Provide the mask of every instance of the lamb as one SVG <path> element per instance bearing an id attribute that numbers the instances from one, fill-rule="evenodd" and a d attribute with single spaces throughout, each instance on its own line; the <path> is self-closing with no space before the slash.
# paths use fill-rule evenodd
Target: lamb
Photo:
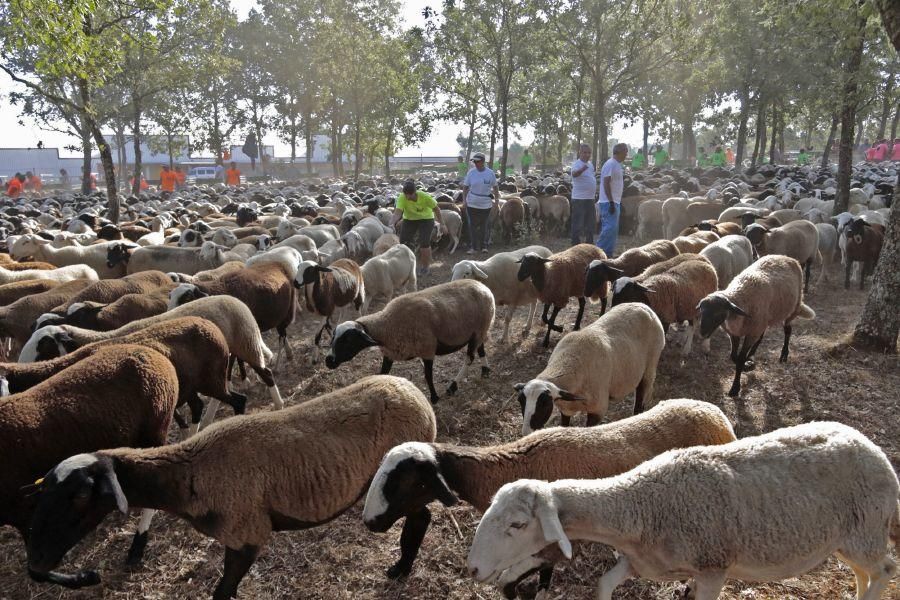
<path id="1" fill-rule="evenodd" d="M 29 280 L 42 279 L 64 282 L 80 279 L 91 281 L 95 281 L 99 280 L 97 272 L 89 266 L 83 264 L 60 267 L 52 270 L 37 269 L 17 271 L 9 271 L 0 269 L 0 285 L 9 283 Z"/>
<path id="2" fill-rule="evenodd" d="M 818 231 L 812 223 L 802 220 L 789 223 L 780 227 L 770 229 L 758 224 L 752 225 L 745 230 L 745 234 L 751 242 L 759 255 L 763 256 L 773 254 L 788 256 L 797 260 L 805 268 L 805 281 L 804 292 L 808 293 L 809 282 L 813 260 L 821 262 L 818 250 Z"/>
<path id="3" fill-rule="evenodd" d="M 827 279 L 827 273 L 834 261 L 834 258 L 838 248 L 839 240 L 839 236 L 836 229 L 831 223 L 815 223 L 818 233 L 818 249 L 822 259 L 822 268 L 816 284 L 820 283 L 823 279 Z"/>
<path id="4" fill-rule="evenodd" d="M 500 209 L 500 221 L 503 232 L 504 238 L 507 244 L 511 243 L 513 236 L 517 234 L 517 229 L 521 229 L 527 221 L 528 215 L 523 202 L 520 198 L 512 197 L 507 199 Z"/>
<path id="5" fill-rule="evenodd" d="M 458 246 L 460 241 L 462 226 L 462 218 L 456 211 L 448 210 L 441 210 L 442 220 L 441 224 L 435 223 L 435 232 L 432 238 L 432 247 L 435 247 L 446 234 L 450 239 L 448 254 L 453 254 Z"/>
<path id="6" fill-rule="evenodd" d="M 666 239 L 671 239 L 677 236 L 677 233 L 696 220 L 693 220 L 687 216 L 687 208 L 690 203 L 689 198 L 679 197 L 673 197 L 666 200 L 661 204 L 663 233 Z"/>
<path id="7" fill-rule="evenodd" d="M 797 318 L 806 319 L 815 319 L 815 312 L 803 303 L 802 274 L 799 264 L 795 259 L 780 255 L 771 255 L 763 257 L 748 267 L 732 280 L 725 290 L 711 293 L 700 301 L 698 305 L 701 337 L 707 338 L 721 325 L 731 338 L 731 359 L 736 365 L 734 382 L 728 394 L 733 397 L 740 394 L 740 377 L 742 372 L 755 367 L 751 359 L 768 327 L 780 324 L 784 327 L 784 342 L 779 362 L 786 362 L 793 321 Z"/>
<path id="8" fill-rule="evenodd" d="M 151 447 L 165 444 L 178 393 L 177 379 L 173 365 L 156 351 L 138 346 L 119 345 L 105 349 L 24 392 L 0 399 L 0 451 L 4 457 L 4 467 L 0 473 L 0 525 L 11 525 L 18 530 L 28 544 L 33 540 L 29 530 L 34 512 L 32 503 L 23 501 L 29 486 L 61 460 L 77 452 L 88 452 L 111 446 Z M 89 571 L 71 575 L 52 572 L 48 569 L 28 570 L 33 579 L 76 588 L 99 583 L 97 574 Z M 140 536 L 145 536 L 149 521 L 144 514 L 128 556 L 128 563 L 139 562 L 142 548 Z M 29 556 L 37 556 L 29 547 Z"/>
<path id="9" fill-rule="evenodd" d="M 883 451 L 858 431 L 838 423 L 823 422 L 800 425 L 716 446 L 702 446 L 668 451 L 621 475 L 597 480 L 519 481 L 502 486 L 478 526 L 467 561 L 470 574 L 482 582 L 506 569 L 533 562 L 533 555 L 549 544 L 557 545 L 566 557 L 572 558 L 571 537 L 610 544 L 620 552 L 619 562 L 599 580 L 598 600 L 611 600 L 614 589 L 633 574 L 662 582 L 693 577 L 697 600 L 716 600 L 730 576 L 760 582 L 796 577 L 836 554 L 851 566 L 856 576 L 858 599 L 878 600 L 898 569 L 889 555 L 890 546 L 900 543 L 900 512 L 897 476 Z"/>
<path id="10" fill-rule="evenodd" d="M 663 230 L 662 209 L 663 201 L 655 199 L 647 199 L 639 204 L 638 209 L 638 225 L 635 237 L 639 240 L 645 240 L 652 239 L 657 236 L 664 236 Z"/>
<path id="11" fill-rule="evenodd" d="M 163 510 L 184 518 L 197 530 L 213 537 L 226 547 L 223 574 L 213 594 L 214 600 L 236 597 L 239 584 L 273 531 L 304 529 L 330 521 L 352 507 L 364 493 L 384 453 L 397 444 L 409 441 L 432 442 L 437 432 L 434 413 L 421 393 L 410 382 L 398 377 L 375 376 L 277 413 L 260 413 L 219 422 L 181 443 L 155 449 L 122 448 L 72 456 L 53 468 L 43 479 L 29 539 L 29 568 L 41 574 L 60 562 L 66 552 L 116 508 L 125 513 L 130 505 Z M 98 490 L 85 501 L 72 502 L 71 489 L 93 486 Z"/>
<path id="12" fill-rule="evenodd" d="M 738 274 L 750 265 L 755 260 L 754 251 L 752 245 L 746 237 L 739 235 L 728 235 L 712 243 L 701 250 L 700 255 L 706 257 L 715 269 L 719 289 L 724 289 L 734 278 Z"/>
<path id="13" fill-rule="evenodd" d="M 873 273 L 884 242 L 884 232 L 861 218 L 856 218 L 846 227 L 844 235 L 846 239 L 845 289 L 849 289 L 851 272 L 854 262 L 862 262 L 859 279 L 859 289 L 863 290 L 866 276 Z"/>
<path id="14" fill-rule="evenodd" d="M 0 336 L 11 337 L 19 344 L 24 344 L 31 334 L 31 326 L 38 317 L 67 300 L 91 284 L 91 280 L 77 279 L 59 285 L 45 292 L 38 293 L 24 297 L 6 306 L 0 308 Z"/>
<path id="15" fill-rule="evenodd" d="M 587 427 L 598 424 L 607 411 L 610 398 L 621 400 L 635 389 L 634 415 L 652 405 L 653 390 L 659 357 L 665 344 L 665 333 L 659 319 L 649 307 L 631 303 L 617 306 L 582 331 L 570 333 L 558 343 L 543 371 L 527 383 L 515 385 L 523 417 L 523 435 L 543 427 L 552 415 L 554 404 L 560 409 L 562 426 L 569 426 L 572 415 L 581 412 L 587 413 Z"/>
<path id="16" fill-rule="evenodd" d="M 469 447 L 444 444 L 409 442 L 393 448 L 385 455 L 368 491 L 362 517 L 370 531 L 385 532 L 400 518 L 406 517 L 405 529 L 415 526 L 422 533 L 414 539 L 401 538 L 401 558 L 386 573 L 391 578 L 409 575 L 431 518 L 427 505 L 435 499 L 450 507 L 462 499 L 481 513 L 488 508 L 491 498 L 500 486 L 524 477 L 537 477 L 550 481 L 566 478 L 598 478 L 620 474 L 667 450 L 702 445 L 724 444 L 736 440 L 731 424 L 721 410 L 707 402 L 692 400 L 667 400 L 638 415 L 592 428 L 551 428 L 538 431 L 516 441 L 489 447 Z M 552 571 L 552 566 L 542 571 L 542 582 Z"/>
<path id="17" fill-rule="evenodd" d="M 293 281 L 295 287 L 301 290 L 303 306 L 309 314 L 324 317 L 324 324 L 314 337 L 314 344 L 318 347 L 324 330 L 332 331 L 330 319 L 336 310 L 351 305 L 358 311 L 365 302 L 365 285 L 361 270 L 357 263 L 349 259 L 339 259 L 326 268 L 309 261 L 301 262 L 297 270 L 297 274 Z M 339 310 L 338 322 L 342 321 L 343 310 Z"/>
<path id="18" fill-rule="evenodd" d="M 576 319 L 574 331 L 580 328 L 585 306 L 585 279 L 588 267 L 592 261 L 606 259 L 605 252 L 592 244 L 579 244 L 568 249 L 545 258 L 535 254 L 526 254 L 520 259 L 521 265 L 517 275 L 518 280 L 523 282 L 530 278 L 538 293 L 538 297 L 544 304 L 542 320 L 548 327 L 543 343 L 543 347 L 549 347 L 550 331 L 562 332 L 562 327 L 554 324 L 558 313 L 567 304 L 570 297 L 578 297 L 579 309 Z M 596 295 L 591 297 L 592 301 L 601 300 L 601 315 L 606 310 L 607 289 L 603 287 L 597 291 Z M 550 305 L 554 306 L 551 318 L 547 320 L 547 315 Z"/>
<path id="19" fill-rule="evenodd" d="M 60 281 L 43 279 L 39 280 L 29 280 L 7 283 L 0 286 L 0 306 L 5 306 L 27 296 L 48 291 L 62 284 Z"/>
<path id="20" fill-rule="evenodd" d="M 538 197 L 540 208 L 539 213 L 544 222 L 548 231 L 554 230 L 562 231 L 570 216 L 570 205 L 567 197 L 560 195 L 552 195 Z"/>
<path id="21" fill-rule="evenodd" d="M 490 370 L 484 347 L 495 312 L 493 295 L 483 283 L 470 280 L 460 280 L 441 284 L 394 298 L 381 311 L 342 323 L 335 329 L 330 350 L 326 358 L 326 366 L 331 370 L 350 360 L 365 348 L 379 346 L 383 355 L 381 374 L 389 373 L 394 361 L 421 357 L 432 404 L 440 400 L 433 383 L 433 362 L 435 356 L 453 353 L 465 347 L 467 355 L 460 370 L 448 388 L 446 393 L 453 395 L 465 377 L 477 351 L 483 362 L 480 376 L 487 377 Z"/>
<path id="22" fill-rule="evenodd" d="M 484 261 L 464 260 L 459 262 L 453 267 L 451 281 L 462 279 L 473 279 L 484 283 L 492 292 L 496 306 L 508 305 L 504 325 L 504 331 L 499 343 L 504 344 L 508 339 L 510 323 L 516 308 L 523 305 L 528 306 L 528 317 L 522 334 L 525 338 L 530 332 L 537 309 L 538 293 L 531 281 L 519 281 L 517 277 L 518 263 L 526 254 L 534 254 L 542 258 L 549 258 L 553 252 L 542 246 L 529 246 L 512 252 L 498 253 Z M 594 295 L 585 293 L 586 297 Z"/>
<path id="23" fill-rule="evenodd" d="M 683 358 L 689 355 L 692 347 L 697 303 L 707 295 L 719 289 L 716 272 L 709 260 L 698 254 L 683 254 L 667 261 L 654 265 L 636 278 L 623 277 L 615 282 L 612 306 L 630 302 L 640 302 L 648 305 L 660 319 L 666 332 L 671 324 L 687 321 L 688 325 L 684 335 L 681 354 Z M 709 340 L 704 338 L 703 349 L 705 354 L 709 354 Z"/>
<path id="24" fill-rule="evenodd" d="M 278 364 L 282 350 L 286 351 L 288 359 L 292 360 L 293 354 L 287 341 L 287 328 L 294 321 L 296 301 L 292 282 L 282 265 L 275 263 L 260 263 L 227 274 L 218 279 L 202 282 L 180 284 L 171 291 L 169 298 L 169 309 L 174 308 L 202 297 L 220 295 L 229 295 L 242 301 L 250 310 L 261 332 L 277 329 L 279 338 L 279 353 L 275 363 Z"/>
<path id="25" fill-rule="evenodd" d="M 274 356 L 265 344 L 251 312 L 243 302 L 230 296 L 211 296 L 180 306 L 165 313 L 133 322 L 114 330 L 103 332 L 93 331 L 65 325 L 59 327 L 71 340 L 70 344 L 74 347 L 118 337 L 135 332 L 157 323 L 188 316 L 197 316 L 208 320 L 215 324 L 225 336 L 229 350 L 233 357 L 248 364 L 267 386 L 275 409 L 283 408 L 283 402 L 271 370 L 267 365 Z M 36 346 L 41 336 L 40 331 L 36 331 L 23 348 L 19 362 L 33 362 L 36 355 Z"/>
<path id="26" fill-rule="evenodd" d="M 175 367 L 179 383 L 179 406 L 187 404 L 191 410 L 192 424 L 191 435 L 200 428 L 203 405 L 198 394 L 206 395 L 216 401 L 208 412 L 208 423 L 212 418 L 220 400 L 229 404 L 237 414 L 243 414 L 246 401 L 246 395 L 228 392 L 226 379 L 229 354 L 227 342 L 219 329 L 210 321 L 196 317 L 186 317 L 154 324 L 129 334 L 80 347 L 73 343 L 67 333 L 58 326 L 50 326 L 35 335 L 33 363 L 5 365 L 11 391 L 22 391 L 107 346 L 119 344 L 139 345 L 149 347 L 169 359 Z M 188 426 L 176 412 L 175 417 L 183 431 Z"/>
<path id="27" fill-rule="evenodd" d="M 372 252 L 373 256 L 378 256 L 384 253 L 391 248 L 400 244 L 400 240 L 398 236 L 392 233 L 385 233 L 377 239 L 373 247 L 373 251 Z"/>
<path id="28" fill-rule="evenodd" d="M 688 254 L 690 253 L 697 254 L 708 245 L 719 239 L 718 235 L 711 231 L 698 231 L 687 236 L 678 236 L 672 241 L 680 253 Z"/>
<path id="29" fill-rule="evenodd" d="M 416 262 L 415 253 L 405 245 L 395 245 L 379 255 L 374 256 L 363 264 L 361 268 L 364 283 L 365 299 L 360 309 L 361 314 L 366 314 L 373 299 L 377 297 L 383 299 L 385 303 L 389 302 L 398 290 L 406 292 L 417 290 Z"/>
<path id="30" fill-rule="evenodd" d="M 123 244 L 114 244 L 109 247 L 108 256 L 109 264 L 114 265 L 126 262 L 128 274 L 151 270 L 182 273 L 192 275 L 198 272 L 215 268 L 234 258 L 228 253 L 224 252 L 217 246 L 211 242 L 204 242 L 200 248 L 184 248 L 169 246 L 157 246 L 141 247 L 133 250 Z"/>
<path id="31" fill-rule="evenodd" d="M 82 328 L 100 331 L 109 331 L 123 326 L 134 321 L 165 313 L 168 308 L 169 291 L 163 288 L 153 293 L 143 294 L 127 294 L 108 304 L 104 304 L 90 301 L 71 304 L 64 318 L 50 322 L 56 325 L 67 324 Z M 41 327 L 40 323 L 36 321 L 36 328 Z"/>
<path id="32" fill-rule="evenodd" d="M 376 241 L 383 235 L 392 232 L 390 228 L 383 225 L 377 218 L 371 217 L 367 217 L 362 219 L 349 231 L 343 236 L 349 252 L 351 256 L 358 257 L 371 255 Z"/>
<path id="33" fill-rule="evenodd" d="M 27 256 L 33 256 L 35 260 L 46 262 L 60 267 L 78 265 L 85 265 L 93 269 L 100 278 L 107 279 L 119 278 L 125 274 L 125 267 L 120 265 L 110 265 L 107 260 L 107 251 L 114 245 L 122 245 L 134 247 L 133 243 L 111 242 L 96 243 L 89 246 L 71 246 L 57 249 L 53 247 L 49 241 L 32 234 L 22 236 L 10 247 L 10 254 L 15 258 L 23 258 Z"/>
<path id="34" fill-rule="evenodd" d="M 673 242 L 666 240 L 658 240 L 641 246 L 627 250 L 614 259 L 596 260 L 591 262 L 586 276 L 584 296 L 593 296 L 597 290 L 605 289 L 608 282 L 614 282 L 621 276 L 633 277 L 638 275 L 649 266 L 667 260 L 679 254 L 679 250 Z"/>

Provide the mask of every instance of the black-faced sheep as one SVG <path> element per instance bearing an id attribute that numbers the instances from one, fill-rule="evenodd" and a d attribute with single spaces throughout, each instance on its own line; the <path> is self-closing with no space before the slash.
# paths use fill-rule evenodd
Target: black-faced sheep
<path id="1" fill-rule="evenodd" d="M 330 351 L 326 359 L 326 366 L 333 369 L 353 358 L 365 348 L 379 346 L 383 355 L 381 374 L 389 373 L 394 361 L 419 358 L 423 361 L 425 377 L 433 404 L 439 400 L 433 381 L 433 363 L 435 355 L 446 355 L 466 347 L 467 358 L 448 389 L 448 395 L 455 393 L 474 360 L 476 351 L 483 361 L 482 377 L 487 376 L 490 370 L 484 348 L 494 316 L 495 308 L 493 296 L 487 287 L 477 281 L 460 280 L 434 286 L 424 290 L 408 293 L 393 299 L 381 311 L 342 323 L 335 329 Z"/>
<path id="2" fill-rule="evenodd" d="M 72 456 L 53 468 L 44 478 L 29 538 L 29 568 L 44 573 L 60 562 L 68 550 L 115 510 L 127 511 L 129 505 L 164 510 L 187 520 L 194 528 L 225 545 L 224 573 L 212 597 L 217 600 L 235 597 L 240 583 L 273 531 L 304 529 L 328 522 L 352 507 L 365 492 L 382 456 L 393 446 L 408 441 L 433 442 L 436 432 L 435 416 L 425 397 L 408 381 L 395 377 L 374 376 L 277 413 L 262 413 L 219 422 L 178 444 L 147 450 L 122 448 Z M 81 494 L 82 500 L 73 501 L 73 494 Z"/>
<path id="3" fill-rule="evenodd" d="M 862 218 L 856 218 L 847 227 L 844 234 L 846 238 L 845 244 L 846 252 L 845 279 L 844 288 L 849 290 L 851 270 L 855 262 L 862 262 L 859 280 L 859 289 L 863 290 L 866 276 L 873 273 L 884 242 L 884 232 L 872 226 Z"/>
<path id="4" fill-rule="evenodd" d="M 670 259 L 679 254 L 679 250 L 672 241 L 664 240 L 658 240 L 641 246 L 627 250 L 614 259 L 595 260 L 590 263 L 586 276 L 584 296 L 593 296 L 598 290 L 605 289 L 608 283 L 614 282 L 620 277 L 633 277 L 638 275 L 651 265 Z"/>

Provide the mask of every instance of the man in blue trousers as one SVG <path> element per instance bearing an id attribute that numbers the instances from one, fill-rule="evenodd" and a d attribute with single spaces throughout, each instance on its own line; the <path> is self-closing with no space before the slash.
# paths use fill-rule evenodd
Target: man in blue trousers
<path id="1" fill-rule="evenodd" d="M 619 226 L 619 219 L 621 212 L 621 202 L 624 185 L 622 164 L 626 159 L 628 151 L 628 146 L 622 142 L 613 146 L 613 157 L 607 160 L 602 167 L 600 178 L 601 183 L 600 198 L 597 204 L 601 222 L 601 229 L 597 244 L 610 258 L 614 258 Z"/>

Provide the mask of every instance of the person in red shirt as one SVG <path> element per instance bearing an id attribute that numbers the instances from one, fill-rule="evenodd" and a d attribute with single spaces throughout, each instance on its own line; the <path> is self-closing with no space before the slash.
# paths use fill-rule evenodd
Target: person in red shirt
<path id="1" fill-rule="evenodd" d="M 164 165 L 161 174 L 160 172 L 161 188 L 162 190 L 168 192 L 174 192 L 177 179 L 175 173 L 169 169 L 168 165 Z"/>
<path id="2" fill-rule="evenodd" d="M 874 159 L 876 162 L 880 162 L 886 160 L 888 156 L 888 147 L 887 140 L 883 138 L 878 144 L 875 149 Z"/>
<path id="3" fill-rule="evenodd" d="M 16 173 L 9 181 L 6 193 L 9 197 L 14 199 L 19 197 L 23 193 L 24 189 L 25 177 L 19 173 Z"/>
<path id="4" fill-rule="evenodd" d="M 900 138 L 896 138 L 893 143 L 893 147 L 891 155 L 891 161 L 900 161 Z"/>
<path id="5" fill-rule="evenodd" d="M 29 170 L 26 174 L 25 189 L 29 191 L 40 192 L 42 189 L 42 181 L 40 177 L 31 173 Z"/>
<path id="6" fill-rule="evenodd" d="M 226 184 L 230 186 L 236 186 L 240 185 L 240 180 L 241 172 L 237 168 L 235 162 L 230 162 L 230 168 L 225 172 L 226 180 Z"/>
<path id="7" fill-rule="evenodd" d="M 175 166 L 174 170 L 176 179 L 176 188 L 180 190 L 185 187 L 186 177 L 186 173 L 182 171 L 179 166 Z"/>

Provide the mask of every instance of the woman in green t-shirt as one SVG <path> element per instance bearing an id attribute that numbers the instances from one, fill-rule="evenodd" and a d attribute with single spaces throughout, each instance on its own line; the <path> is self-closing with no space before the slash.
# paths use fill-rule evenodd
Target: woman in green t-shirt
<path id="1" fill-rule="evenodd" d="M 411 180 L 407 180 L 403 185 L 402 192 L 397 198 L 391 222 L 392 227 L 402 220 L 400 230 L 400 241 L 415 251 L 418 244 L 419 256 L 418 275 L 427 274 L 431 261 L 431 249 L 430 245 L 435 223 L 442 225 L 440 210 L 434 198 L 429 194 L 416 188 L 415 183 Z"/>

